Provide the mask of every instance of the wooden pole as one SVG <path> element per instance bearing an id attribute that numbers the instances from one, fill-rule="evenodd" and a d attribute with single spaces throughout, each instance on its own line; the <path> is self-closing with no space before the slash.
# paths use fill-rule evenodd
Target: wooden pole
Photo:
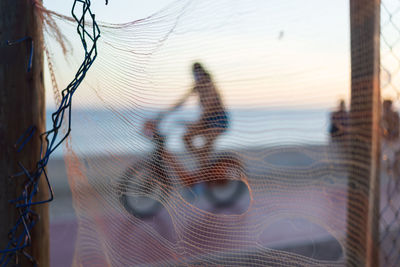
<path id="1" fill-rule="evenodd" d="M 8 201 L 19 196 L 22 190 L 22 185 L 27 177 L 22 176 L 11 178 L 12 175 L 22 171 L 16 163 L 21 162 L 27 170 L 33 171 L 40 156 L 40 143 L 39 134 L 45 131 L 45 97 L 43 79 L 43 43 L 42 22 L 31 0 L 0 0 L 0 7 L 0 134 L 0 250 L 5 248 L 9 242 L 8 233 L 15 223 L 18 215 L 15 205 L 9 203 Z M 41 218 L 31 231 L 32 243 L 25 251 L 34 257 L 39 266 L 49 266 L 49 229 L 48 204 L 33 207 Z M 30 126 L 36 126 L 36 132 L 21 152 L 17 152 L 14 145 L 18 139 Z M 28 66 L 31 48 L 31 42 L 27 40 L 10 46 L 6 44 L 7 40 L 13 41 L 27 36 L 31 37 L 33 41 L 32 69 L 28 72 Z M 37 199 L 43 200 L 49 198 L 43 176 L 40 181 Z M 17 259 L 13 263 L 17 260 L 20 266 L 30 266 L 34 265 L 19 253 Z"/>
<path id="2" fill-rule="evenodd" d="M 380 61 L 380 0 L 350 0 L 351 44 L 351 154 L 352 160 L 349 175 L 346 256 L 347 266 L 379 266 L 379 180 L 380 150 L 379 137 L 380 133 L 379 126 L 381 106 L 380 101 L 380 83 L 379 79 Z"/>

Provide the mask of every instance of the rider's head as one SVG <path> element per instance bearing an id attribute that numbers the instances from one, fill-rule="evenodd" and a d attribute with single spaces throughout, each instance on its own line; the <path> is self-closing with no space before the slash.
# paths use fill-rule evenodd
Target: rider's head
<path id="1" fill-rule="evenodd" d="M 196 82 L 197 82 L 204 78 L 208 78 L 209 76 L 209 75 L 202 65 L 199 63 L 197 62 L 193 64 L 192 69 L 194 78 Z"/>

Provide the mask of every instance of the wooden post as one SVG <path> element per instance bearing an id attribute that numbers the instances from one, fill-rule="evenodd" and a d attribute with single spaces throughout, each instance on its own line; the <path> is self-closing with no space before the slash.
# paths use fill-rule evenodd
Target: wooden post
<path id="1" fill-rule="evenodd" d="M 27 178 L 23 176 L 11 178 L 12 175 L 21 171 L 16 162 L 21 162 L 29 171 L 33 171 L 39 158 L 40 148 L 39 134 L 45 131 L 45 97 L 43 79 L 43 43 L 42 22 L 31 0 L 0 0 L 0 7 L 0 146 L 0 250 L 5 248 L 9 240 L 8 233 L 15 223 L 18 215 L 15 206 L 7 201 L 17 197 L 21 193 L 23 181 Z M 49 229 L 48 204 L 33 207 L 41 218 L 31 231 L 32 243 L 26 250 L 37 262 L 39 266 L 49 266 Z M 36 126 L 36 132 L 21 152 L 17 152 L 14 145 L 18 139 L 30 126 Z M 31 37 L 33 41 L 32 69 L 28 72 L 28 64 L 30 56 L 31 44 L 29 40 L 14 44 L 10 46 L 6 44 L 7 40 L 13 41 L 27 36 Z M 42 200 L 48 198 L 45 182 L 42 176 L 40 180 L 38 199 Z M 31 262 L 19 254 L 18 259 L 20 266 L 32 266 Z"/>
<path id="2" fill-rule="evenodd" d="M 381 109 L 380 98 L 380 82 L 379 78 L 380 62 L 380 0 L 350 0 L 351 44 L 351 154 L 352 160 L 349 175 L 346 256 L 347 266 L 379 266 L 379 181 L 380 149 L 379 138 L 380 132 L 379 125 Z"/>

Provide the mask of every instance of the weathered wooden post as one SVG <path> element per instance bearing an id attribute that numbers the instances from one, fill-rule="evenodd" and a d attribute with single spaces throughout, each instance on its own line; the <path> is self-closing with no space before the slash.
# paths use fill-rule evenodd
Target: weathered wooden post
<path id="1" fill-rule="evenodd" d="M 381 109 L 380 98 L 380 80 L 379 76 L 380 64 L 380 0 L 350 0 L 351 45 L 351 165 L 349 174 L 348 191 L 347 239 L 346 246 L 346 258 L 348 266 L 379 266 L 379 181 L 380 147 L 379 143 L 380 135 L 379 125 Z"/>
<path id="2" fill-rule="evenodd" d="M 4 249 L 9 241 L 8 234 L 14 225 L 19 214 L 14 204 L 10 204 L 9 200 L 14 199 L 21 194 L 22 185 L 27 177 L 22 176 L 11 178 L 12 175 L 21 172 L 21 168 L 16 163 L 21 162 L 29 171 L 33 171 L 39 158 L 40 144 L 39 134 L 45 131 L 45 99 L 43 75 L 43 43 L 42 22 L 35 10 L 34 0 L 0 0 L 0 7 L 0 147 L 0 250 Z M 31 231 L 32 243 L 26 250 L 37 262 L 41 266 L 49 266 L 49 231 L 48 204 L 34 206 L 35 212 L 39 213 L 40 219 Z M 36 126 L 36 131 L 32 138 L 26 145 L 20 153 L 14 146 L 18 138 L 31 126 Z M 41 179 L 40 190 L 37 199 L 47 199 L 48 195 L 44 179 Z M 20 266 L 30 266 L 30 262 L 24 257 L 20 253 L 18 258 Z M 24 37 L 30 37 L 33 42 L 33 47 L 30 39 L 7 46 L 6 41 L 14 41 Z M 28 72 L 28 66 L 32 47 L 32 68 Z"/>

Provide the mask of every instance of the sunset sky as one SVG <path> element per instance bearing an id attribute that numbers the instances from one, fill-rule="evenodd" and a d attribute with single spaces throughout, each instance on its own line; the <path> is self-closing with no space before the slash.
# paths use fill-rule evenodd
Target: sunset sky
<path id="1" fill-rule="evenodd" d="M 286 1 L 278 0 L 238 1 L 230 0 L 208 1 L 187 1 L 157 0 L 140 1 L 134 0 L 110 0 L 107 6 L 100 0 L 92 1 L 97 20 L 113 23 L 123 23 L 145 18 L 169 5 L 171 8 L 149 23 L 138 23 L 126 29 L 106 30 L 102 35 L 104 44 L 99 45 L 99 57 L 92 68 L 93 73 L 102 74 L 89 77 L 86 82 L 96 89 L 79 92 L 83 100 L 76 100 L 76 105 L 86 105 L 98 108 L 107 103 L 117 108 L 130 107 L 137 98 L 141 106 L 157 104 L 169 106 L 192 85 L 190 66 L 194 61 L 201 61 L 211 72 L 228 105 L 240 107 L 283 107 L 306 108 L 332 107 L 336 105 L 338 98 L 349 98 L 350 62 L 349 17 L 348 0 L 300 0 Z M 147 45 L 155 48 L 145 62 L 141 63 L 142 58 L 135 55 L 136 47 L 140 50 L 152 36 L 161 35 L 169 29 L 173 29 L 170 35 L 159 46 L 154 42 Z M 44 4 L 49 9 L 68 15 L 73 1 L 45 0 Z M 73 63 L 67 71 L 62 71 L 66 81 L 74 74 Z M 51 90 L 48 89 L 47 100 L 49 107 L 54 106 Z M 117 50 L 116 46 L 125 48 L 130 47 L 131 52 Z M 170 16 L 175 19 L 176 25 L 171 24 Z M 79 62 L 80 58 L 75 56 L 74 61 Z M 56 60 L 62 57 L 56 53 Z M 139 83 L 138 78 L 146 78 Z M 60 82 L 60 87 L 67 84 Z"/>

